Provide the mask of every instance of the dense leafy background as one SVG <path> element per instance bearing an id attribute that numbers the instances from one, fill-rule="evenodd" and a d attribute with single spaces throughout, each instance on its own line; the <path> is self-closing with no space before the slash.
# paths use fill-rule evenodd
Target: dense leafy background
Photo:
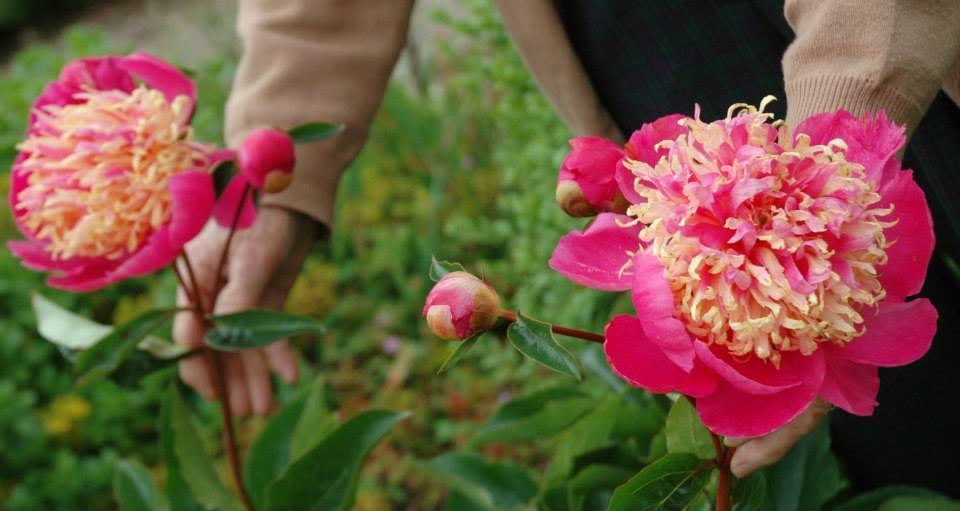
<path id="1" fill-rule="evenodd" d="M 663 467 L 699 467 L 710 452 L 688 406 L 630 389 L 610 373 L 598 348 L 560 340 L 580 361 L 584 383 L 524 359 L 502 336 L 486 335 L 447 374 L 435 375 L 453 347 L 430 336 L 419 316 L 432 256 L 458 260 L 489 279 L 515 310 L 598 332 L 611 312 L 630 308 L 624 299 L 575 287 L 545 267 L 556 239 L 583 222 L 566 218 L 552 201 L 555 175 L 569 135 L 523 68 L 488 0 L 462 1 L 457 17 L 435 14 L 439 29 L 428 58 L 411 51 L 405 56 L 416 64 L 391 85 L 366 149 L 343 178 L 332 238 L 312 255 L 291 296 L 288 311 L 324 319 L 328 333 L 298 339 L 304 376 L 296 387 L 279 386 L 282 399 L 292 407 L 267 423 L 257 418 L 243 422 L 240 435 L 263 471 L 293 456 L 291 451 L 273 452 L 274 439 L 290 440 L 290 451 L 300 450 L 317 429 L 298 426 L 298 417 L 310 417 L 324 432 L 372 408 L 412 411 L 364 465 L 355 509 L 604 509 L 610 500 L 628 510 L 638 505 L 630 488 L 652 481 L 669 494 L 675 481 L 662 477 Z M 130 503 L 141 497 L 130 483 L 146 475 L 157 481 L 180 476 L 161 466 L 176 446 L 160 442 L 157 419 L 165 393 L 171 370 L 137 382 L 120 376 L 76 389 L 69 366 L 53 346 L 38 339 L 30 307 L 30 291 L 44 288 L 40 278 L 20 268 L 4 250 L 0 255 L 0 508 L 8 510 L 115 510 L 111 487 L 116 471 L 119 497 Z M 0 166 L 8 168 L 31 100 L 62 64 L 73 57 L 134 49 L 100 29 L 70 28 L 52 44 L 32 43 L 13 56 L 0 80 Z M 738 509 L 814 510 L 845 486 L 822 429 L 775 469 L 741 483 L 735 491 L 749 502 Z M 204 41 L 222 41 L 214 58 L 199 59 L 188 41 L 165 50 L 163 56 L 192 67 L 199 82 L 200 103 L 195 122 L 199 138 L 220 141 L 222 110 L 237 54 L 231 22 L 211 15 L 190 17 L 204 28 Z M 153 307 L 171 304 L 174 278 L 164 274 L 81 297 L 42 290 L 57 302 L 104 323 L 119 323 Z M 209 453 L 218 454 L 216 409 L 187 394 L 188 405 L 199 411 L 197 440 Z M 670 493 L 694 510 L 710 509 L 706 494 L 716 482 L 695 471 L 682 491 Z M 910 489 L 847 506 L 847 511 L 872 509 L 894 496 L 902 500 L 930 498 Z M 0 210 L 0 239 L 17 237 L 6 207 Z M 262 483 L 252 482 L 258 502 L 273 499 Z M 314 383 L 323 389 L 304 404 L 303 391 Z M 254 482 L 261 476 L 248 467 L 247 479 Z M 213 468 L 226 481 L 222 462 Z M 664 432 L 665 423 L 676 424 L 674 433 Z M 774 501 L 765 497 L 773 492 L 786 495 Z M 650 465 L 669 451 L 671 457 Z"/>

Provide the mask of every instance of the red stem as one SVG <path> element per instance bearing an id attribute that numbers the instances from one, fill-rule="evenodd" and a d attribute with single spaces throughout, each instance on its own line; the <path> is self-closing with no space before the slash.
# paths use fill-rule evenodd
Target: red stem
<path id="1" fill-rule="evenodd" d="M 731 498 L 731 485 L 733 477 L 730 468 L 730 464 L 735 448 L 727 448 L 716 434 L 711 434 L 711 438 L 716 452 L 716 463 L 719 473 L 717 489 L 715 511 L 730 511 L 732 503 Z"/>
<path id="2" fill-rule="evenodd" d="M 230 401 L 229 387 L 226 383 L 224 368 L 220 353 L 203 344 L 201 349 L 213 374 L 213 381 L 216 397 L 220 404 L 220 412 L 222 427 L 224 435 L 224 446 L 234 482 L 245 508 L 249 511 L 254 511 L 255 508 L 247 490 L 242 476 L 239 452 L 237 444 Z M 192 285 L 192 292 L 190 286 L 186 285 L 180 273 L 176 270 L 176 274 L 188 296 L 193 296 L 199 298 L 194 303 L 193 311 L 197 320 L 206 327 L 210 327 L 210 322 L 206 315 L 203 302 L 201 303 L 198 283 L 194 269 L 185 251 L 181 254 Z M 210 302 L 210 311 L 216 300 L 215 295 Z"/>
<path id="3" fill-rule="evenodd" d="M 555 325 L 551 325 L 551 331 L 557 334 L 580 339 L 586 340 L 591 342 L 602 343 L 605 341 L 605 337 L 602 335 L 577 329 Z M 517 316 L 515 312 L 508 310 L 501 310 L 501 317 L 510 321 L 517 321 Z"/>

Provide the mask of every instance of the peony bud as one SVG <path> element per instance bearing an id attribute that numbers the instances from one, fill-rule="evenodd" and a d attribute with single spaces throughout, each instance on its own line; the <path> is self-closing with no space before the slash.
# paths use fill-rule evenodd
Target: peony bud
<path id="1" fill-rule="evenodd" d="M 428 295 L 423 309 L 423 313 L 432 332 L 443 339 L 452 340 L 465 340 L 478 333 L 488 330 L 497 320 L 500 314 L 500 303 L 498 295 L 494 289 L 472 274 L 462 271 L 455 271 L 447 274 L 438 281 Z"/>
<path id="2" fill-rule="evenodd" d="M 295 161 L 294 142 L 290 135 L 282 130 L 271 128 L 263 128 L 252 131 L 243 141 L 238 151 L 237 163 L 239 170 L 254 187 L 268 193 L 275 193 L 280 192 L 287 188 L 291 182 Z"/>

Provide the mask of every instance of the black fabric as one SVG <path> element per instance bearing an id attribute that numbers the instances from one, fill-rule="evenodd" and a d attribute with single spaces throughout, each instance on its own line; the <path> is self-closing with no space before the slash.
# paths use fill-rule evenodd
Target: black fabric
<path id="1" fill-rule="evenodd" d="M 557 0 L 557 5 L 569 36 L 601 100 L 622 130 L 628 134 L 645 122 L 669 113 L 692 113 L 694 102 L 700 102 L 703 120 L 724 117 L 729 104 L 740 102 L 756 104 L 769 93 L 781 99 L 770 108 L 781 119 L 785 111 L 781 58 L 793 35 L 782 16 L 782 0 L 666 0 Z M 960 331 L 960 287 L 946 260 L 957 251 L 960 228 L 960 110 L 942 94 L 919 126 L 907 152 L 906 165 L 915 169 L 930 202 L 938 232 L 938 247 L 922 296 L 930 297 L 940 312 L 939 332 L 930 353 L 918 363 L 903 368 L 885 369 L 881 371 L 880 405 L 872 418 L 857 418 L 840 411 L 834 413 L 832 424 L 835 448 L 844 460 L 853 484 L 862 490 L 893 483 L 922 485 L 960 498 L 960 479 L 953 465 L 960 456 L 960 370 L 960 344 L 955 338 Z"/>

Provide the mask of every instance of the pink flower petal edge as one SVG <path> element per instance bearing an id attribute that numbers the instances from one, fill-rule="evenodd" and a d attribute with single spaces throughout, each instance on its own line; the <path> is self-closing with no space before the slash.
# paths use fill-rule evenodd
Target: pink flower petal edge
<path id="1" fill-rule="evenodd" d="M 557 245 L 549 261 L 549 266 L 575 283 L 596 289 L 608 291 L 623 291 L 631 288 L 634 273 L 628 268 L 624 270 L 631 257 L 630 252 L 637 250 L 639 229 L 633 228 L 625 228 L 617 223 L 629 221 L 628 217 L 611 213 L 601 213 L 583 232 L 575 231 L 564 236 Z"/>

